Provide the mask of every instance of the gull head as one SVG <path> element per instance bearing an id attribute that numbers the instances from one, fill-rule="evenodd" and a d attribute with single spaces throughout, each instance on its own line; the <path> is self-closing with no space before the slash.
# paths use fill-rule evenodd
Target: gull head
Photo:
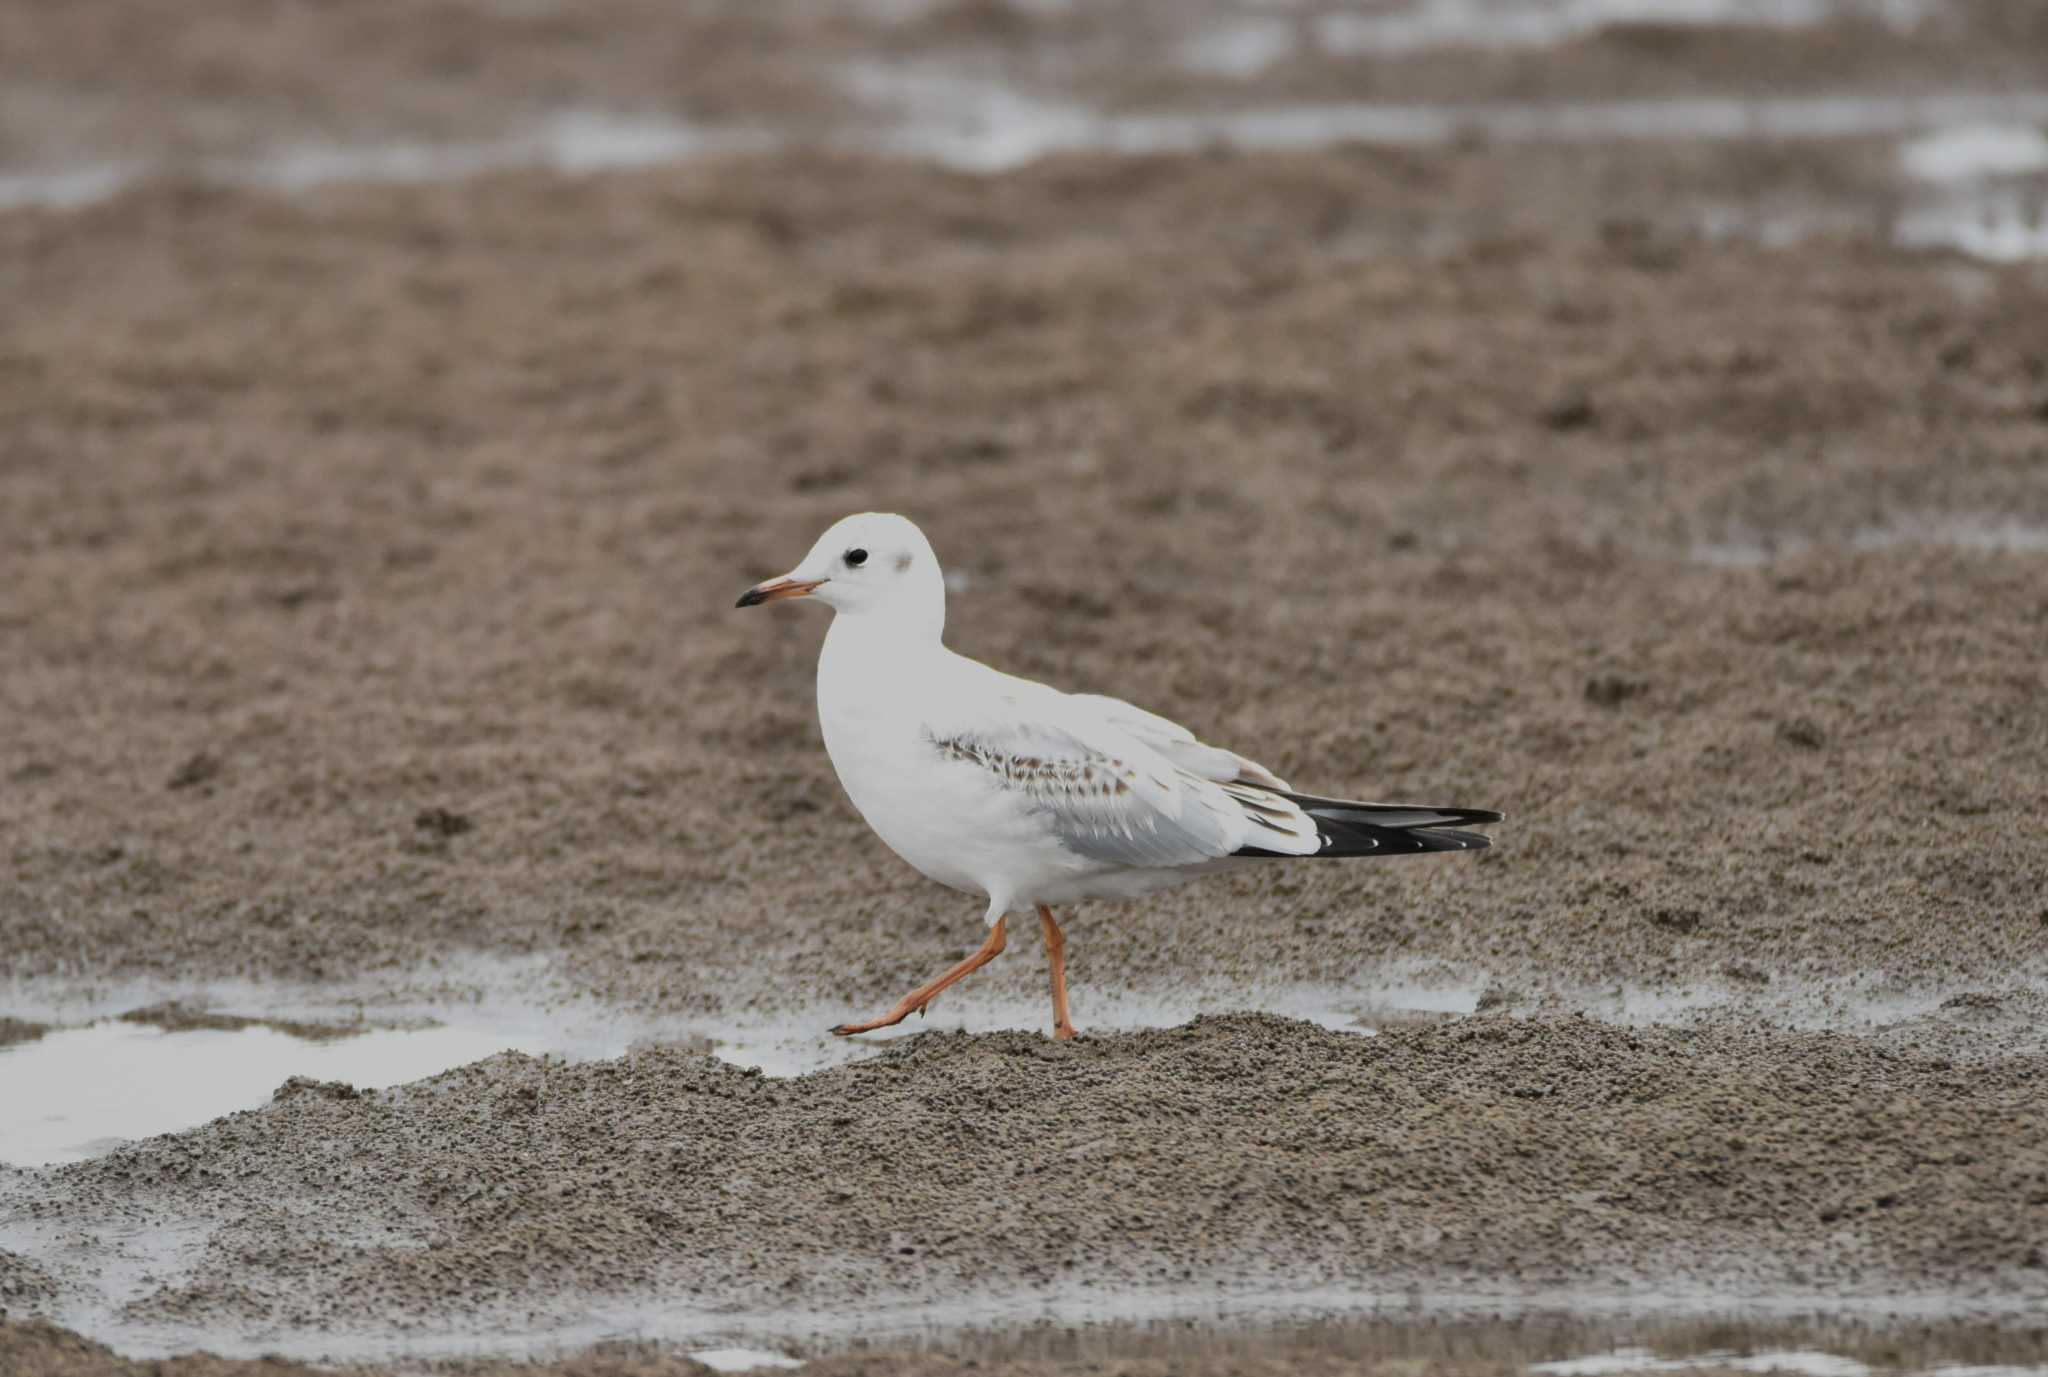
<path id="1" fill-rule="evenodd" d="M 937 559 L 922 531 L 906 517 L 887 513 L 862 513 L 843 518 L 824 532 L 801 562 L 786 575 L 757 584 L 738 599 L 738 608 L 796 597 L 812 597 L 843 614 L 873 617 L 910 626 L 931 626 L 935 633 L 943 625 L 944 581 Z"/>

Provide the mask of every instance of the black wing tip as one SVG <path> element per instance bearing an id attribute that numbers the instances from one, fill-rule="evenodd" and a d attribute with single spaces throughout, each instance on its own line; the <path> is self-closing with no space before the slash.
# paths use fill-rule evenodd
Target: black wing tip
<path id="1" fill-rule="evenodd" d="M 1305 811 L 1322 838 L 1322 846 L 1311 858 L 1366 857 L 1484 850 L 1492 846 L 1490 837 L 1460 828 L 1502 822 L 1505 814 L 1494 810 L 1430 806 L 1359 803 L 1283 793 Z M 1368 820 L 1376 814 L 1392 818 L 1402 814 L 1427 816 L 1427 821 L 1413 820 L 1402 823 L 1376 823 Z M 1233 854 L 1248 857 L 1279 857 L 1288 854 L 1247 846 Z"/>
<path id="2" fill-rule="evenodd" d="M 1274 851 L 1256 846 L 1241 847 L 1232 855 L 1246 858 L 1305 859 L 1370 857 L 1485 850 L 1491 847 L 1491 839 L 1480 833 L 1438 828 L 1417 828 L 1405 830 L 1385 828 L 1355 827 L 1338 830 L 1318 827 L 1325 844 L 1317 852 L 1306 855 Z"/>
<path id="3" fill-rule="evenodd" d="M 1433 851 L 1470 850 L 1490 849 L 1491 839 L 1484 834 L 1453 829 L 1413 829 L 1405 835 L 1419 839 L 1427 838 L 1431 844 L 1421 849 Z"/>
<path id="4" fill-rule="evenodd" d="M 1347 857 L 1418 854 L 1480 850 L 1490 847 L 1491 839 L 1482 834 L 1443 828 L 1394 829 L 1354 826 L 1341 829 L 1321 829 L 1327 841 L 1318 855 L 1328 857 Z"/>
<path id="5" fill-rule="evenodd" d="M 1443 821 L 1412 825 L 1410 831 L 1416 827 L 1427 828 L 1458 827 L 1495 824 L 1504 821 L 1505 815 L 1499 811 L 1444 806 L 1424 809 L 1419 808 L 1414 811 L 1430 811 L 1442 815 Z M 1315 811 L 1310 808 L 1311 816 Z"/>
<path id="6" fill-rule="evenodd" d="M 1313 815 L 1323 811 L 1334 811 L 1340 815 L 1337 820 L 1349 823 L 1370 823 L 1374 817 L 1424 813 L 1439 815 L 1441 820 L 1424 823 L 1381 822 L 1373 825 L 1401 827 L 1438 827 L 1494 824 L 1505 820 L 1505 814 L 1496 810 L 1440 805 L 1351 801 L 1273 790 Z"/>

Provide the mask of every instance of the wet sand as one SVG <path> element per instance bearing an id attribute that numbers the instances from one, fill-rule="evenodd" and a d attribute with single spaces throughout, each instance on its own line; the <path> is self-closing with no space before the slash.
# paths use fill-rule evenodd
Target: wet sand
<path id="1" fill-rule="evenodd" d="M 1394 1318 L 1352 1322 L 1313 1322 L 1218 1332 L 1188 1327 L 1140 1325 L 1082 1331 L 1037 1328 L 950 1348 L 882 1346 L 808 1359 L 802 1369 L 812 1377 L 930 1377 L 967 1371 L 1007 1377 L 1045 1377 L 1080 1370 L 1109 1377 L 1278 1377 L 1356 1377 L 1392 1371 L 1426 1377 L 1466 1374 L 1505 1377 L 1530 1370 L 1622 1373 L 1631 1359 L 1638 1369 L 1717 1374 L 1766 1370 L 1819 1373 L 1926 1372 L 1945 1360 L 1983 1371 L 2025 1372 L 2048 1352 L 2040 1333 L 1962 1327 L 1939 1322 L 1877 1328 L 1855 1322 L 1699 1320 L 1641 1323 L 1578 1315 L 1483 1320 Z M 0 1328 L 0 1357 L 50 1377 L 299 1377 L 327 1370 L 278 1359 L 240 1360 L 198 1355 L 151 1363 L 124 1361 L 79 1336 L 33 1322 Z M 616 1340 L 546 1370 L 568 1377 L 694 1377 L 710 1369 L 650 1343 Z M 531 1365 L 492 1359 L 458 1359 L 404 1368 L 456 1377 L 513 1377 L 537 1372 Z M 739 1355 L 730 1349 L 713 1353 L 733 1372 Z M 390 1368 L 349 1368 L 370 1377 Z"/>
<path id="2" fill-rule="evenodd" d="M 28 1183 L 33 1218 L 100 1239 L 126 1272 L 163 1269 L 166 1241 L 209 1228 L 182 1281 L 136 1288 L 120 1322 L 259 1336 L 258 1345 L 313 1356 L 396 1329 L 425 1350 L 470 1332 L 571 1330 L 591 1307 L 644 1327 L 676 1327 L 683 1316 L 764 1315 L 766 1326 L 827 1334 L 859 1310 L 1008 1319 L 1035 1298 L 1201 1289 L 1226 1302 L 1236 1293 L 1343 1286 L 1363 1294 L 1555 1292 L 1577 1287 L 1665 1296 L 2014 1299 L 2042 1294 L 2039 1214 L 2048 1127 L 2039 1058 L 1971 1066 L 1886 1051 L 1840 1035 L 1724 1035 L 1494 1016 L 1361 1038 L 1249 1013 L 1060 1046 L 1035 1033 L 927 1036 L 874 1060 L 786 1083 L 665 1048 L 606 1062 L 564 1065 L 509 1054 L 392 1092 L 295 1082 L 267 1108 L 107 1154 Z M 44 1256 L 79 1258 L 85 1286 L 109 1264 L 74 1244 Z"/>
<path id="3" fill-rule="evenodd" d="M 1990 96 L 2048 85 L 2048 20 L 2031 0 L 1948 0 L 1909 6 L 1869 0 L 1802 6 L 1804 23 L 1686 22 L 1712 13 L 1708 5 L 1681 6 L 1673 23 L 1652 16 L 1595 24 L 1600 8 L 1553 6 L 1579 18 L 1531 26 L 1543 3 L 1449 6 L 1421 1 L 1279 7 L 1242 0 L 1129 0 L 1094 6 L 951 0 L 822 5 L 805 0 L 678 6 L 651 0 L 579 0 L 573 5 L 462 0 L 286 8 L 229 0 L 150 8 L 102 4 L 49 7 L 0 4 L 0 176 L 72 166 L 197 168 L 299 148 L 322 156 L 392 141 L 447 144 L 494 140 L 565 117 L 616 116 L 633 128 L 749 129 L 822 144 L 895 126 L 898 106 L 956 92 L 952 125 L 1020 123 L 1067 104 L 1109 112 L 1173 112 L 1351 102 L 1477 109 L 1501 101 L 1554 107 L 1612 100 L 1775 97 L 1794 92 L 1909 100 L 1958 91 Z M 1768 5 L 1727 5 L 1726 20 L 1764 12 Z"/>
<path id="4" fill-rule="evenodd" d="M 1825 202 L 1849 221 L 1888 196 L 1889 147 L 1790 143 L 1056 158 L 986 179 L 865 157 L 786 153 L 584 178 L 515 171 L 443 186 L 327 188 L 295 199 L 174 179 L 79 208 L 0 215 L 0 1045 L 102 1014 L 201 1028 L 321 1024 L 222 991 L 321 990 L 372 1009 L 504 998 L 488 972 L 542 972 L 552 995 L 651 1028 L 830 1024 L 878 1009 L 980 940 L 978 909 L 890 858 L 839 794 L 811 715 L 816 609 L 730 607 L 846 510 L 899 509 L 921 521 L 953 575 L 950 643 L 1012 671 L 1133 698 L 1318 790 L 1502 808 L 1495 849 L 1476 857 L 1267 868 L 1068 920 L 1077 1044 L 1042 1037 L 1043 959 L 1024 941 L 937 1010 L 1033 1030 L 932 1033 L 797 1081 L 746 1074 L 672 1035 L 594 1062 L 507 1055 L 392 1091 L 292 1081 L 265 1107 L 65 1167 L 0 1171 L 0 1370 L 125 1374 L 128 1364 L 42 1318 L 145 1352 L 444 1354 L 734 1330 L 795 1335 L 820 1372 L 948 1370 L 949 1357 L 846 1349 L 861 1326 L 1214 1308 L 1213 1297 L 1437 1294 L 1951 1310 L 2009 1321 L 2048 1301 L 2048 834 L 2048 576 L 2048 272 L 1828 237 L 1778 249 L 1688 234 L 1701 206 Z M 1175 1371 L 1364 1371 L 1390 1356 L 1329 1345 L 1188 1357 Z M 565 1358 L 565 1373 L 690 1371 L 676 1353 L 653 1347 Z M 1457 991 L 1456 1015 L 1382 1018 L 1373 990 Z M 1395 1354 L 1407 1371 L 1498 1371 L 1526 1360 L 1487 1352 Z M 1278 1017 L 1305 996 L 1365 1013 L 1376 1038 Z M 984 1371 L 1074 1371 L 1075 1354 L 1004 1353 Z M 1133 1009 L 1237 1010 L 1133 1033 Z M 1157 1354 L 1101 1357 L 1107 1371 L 1159 1371 Z"/>
<path id="5" fill-rule="evenodd" d="M 2035 272 L 1832 244 L 1776 252 L 1633 232 L 1491 243 L 1436 257 L 1357 255 L 1346 233 L 1427 162 L 1337 154 L 1290 159 L 1068 160 L 993 181 L 856 161 L 743 162 L 564 184 L 541 175 L 310 198 L 164 187 L 77 213 L 6 216 L 10 552 L 5 598 L 5 967 L 20 991 L 94 979 L 422 983 L 471 954 L 542 957 L 573 989 L 643 1014 L 846 1016 L 881 1004 L 977 939 L 976 911 L 883 854 L 841 798 L 815 736 L 808 680 L 822 619 L 729 607 L 848 508 L 912 511 L 956 572 L 953 643 L 1018 671 L 1132 696 L 1317 787 L 1502 807 L 1498 849 L 1471 860 L 1275 868 L 1072 919 L 1075 1014 L 1131 992 L 1340 986 L 1395 969 L 1482 987 L 1478 1016 L 1357 1037 L 1251 1014 L 1056 1047 L 1034 1032 L 928 1037 L 811 1079 L 775 1083 L 676 1049 L 575 1066 L 507 1056 L 396 1092 L 299 1086 L 266 1108 L 68 1168 L 0 1174 L 11 1315 L 49 1314 L 217 1348 L 319 1352 L 364 1335 L 544 1331 L 597 1307 L 845 1317 L 890 1305 L 1325 1287 L 1945 1298 L 2002 1309 L 2042 1297 L 2044 870 L 2042 624 L 2044 286 Z M 95 1271 L 135 1227 L 203 1247 L 124 1290 Z M 949 1001 L 1035 1001 L 1044 970 L 1027 943 Z M 1614 1028 L 1621 994 L 1688 1027 Z"/>

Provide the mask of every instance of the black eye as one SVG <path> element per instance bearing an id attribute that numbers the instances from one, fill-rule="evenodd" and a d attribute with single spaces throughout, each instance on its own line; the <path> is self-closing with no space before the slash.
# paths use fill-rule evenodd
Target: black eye
<path id="1" fill-rule="evenodd" d="M 844 557 L 847 565 L 858 568 L 863 565 L 868 558 L 868 552 L 861 548 L 855 548 L 846 552 Z"/>

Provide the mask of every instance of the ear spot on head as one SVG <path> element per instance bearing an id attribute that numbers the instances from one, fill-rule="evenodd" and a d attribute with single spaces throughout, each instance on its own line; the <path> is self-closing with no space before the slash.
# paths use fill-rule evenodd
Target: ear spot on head
<path id="1" fill-rule="evenodd" d="M 901 573 L 909 569 L 913 561 L 912 555 L 905 551 L 897 556 L 894 563 L 896 572 Z"/>

